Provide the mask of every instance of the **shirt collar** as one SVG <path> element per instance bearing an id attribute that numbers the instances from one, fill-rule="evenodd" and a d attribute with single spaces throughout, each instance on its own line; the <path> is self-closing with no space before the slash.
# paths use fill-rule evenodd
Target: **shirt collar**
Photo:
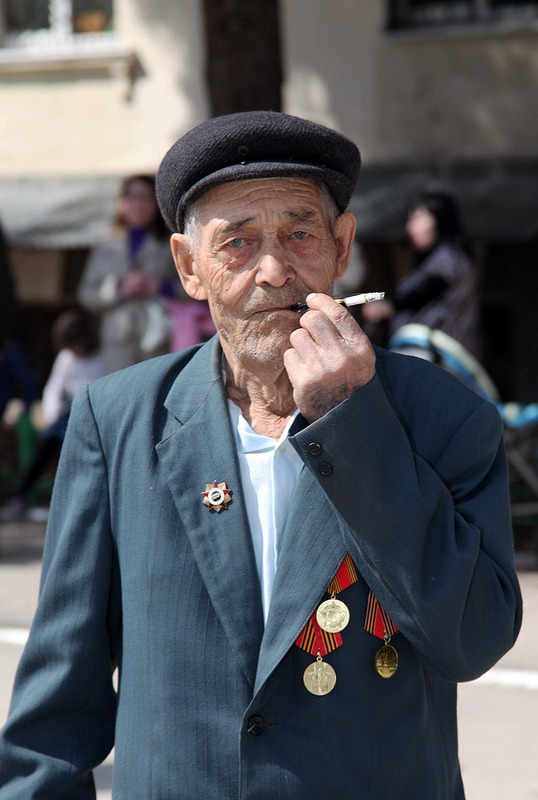
<path id="1" fill-rule="evenodd" d="M 271 451 L 275 449 L 287 439 L 289 431 L 299 412 L 296 410 L 288 422 L 279 440 L 277 441 L 270 437 L 256 433 L 245 419 L 239 407 L 232 401 L 228 397 L 228 406 L 233 425 L 238 452 L 245 453 L 267 451 Z"/>

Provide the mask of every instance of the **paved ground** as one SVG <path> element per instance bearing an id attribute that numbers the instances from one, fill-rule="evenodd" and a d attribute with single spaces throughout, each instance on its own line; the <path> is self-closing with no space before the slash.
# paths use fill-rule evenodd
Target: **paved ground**
<path id="1" fill-rule="evenodd" d="M 538 800 L 538 569 L 532 557 L 519 554 L 517 560 L 525 604 L 525 621 L 521 635 L 514 649 L 489 673 L 479 681 L 461 686 L 459 694 L 460 752 L 468 800 Z M 36 603 L 44 532 L 44 525 L 35 523 L 15 524 L 0 523 L 0 724 L 6 718 L 13 677 Z M 112 758 L 96 771 L 99 800 L 111 800 Z"/>

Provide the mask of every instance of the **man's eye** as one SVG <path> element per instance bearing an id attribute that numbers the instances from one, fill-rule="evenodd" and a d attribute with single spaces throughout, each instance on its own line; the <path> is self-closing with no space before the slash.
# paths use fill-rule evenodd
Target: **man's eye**
<path id="1" fill-rule="evenodd" d="M 293 238 L 300 241 L 305 239 L 308 238 L 308 233 L 304 231 L 296 231 L 292 234 L 292 238 Z"/>
<path id="2" fill-rule="evenodd" d="M 239 237 L 232 240 L 228 243 L 228 246 L 232 248 L 239 248 L 245 245 L 245 239 L 240 237 Z"/>

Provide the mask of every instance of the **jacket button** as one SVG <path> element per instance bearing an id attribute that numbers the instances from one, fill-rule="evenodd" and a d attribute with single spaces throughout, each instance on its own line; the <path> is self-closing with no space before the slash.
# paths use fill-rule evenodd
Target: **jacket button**
<path id="1" fill-rule="evenodd" d="M 333 468 L 331 464 L 327 463 L 323 463 L 320 467 L 320 474 L 325 477 L 329 476 L 333 474 Z"/>
<path id="2" fill-rule="evenodd" d="M 265 729 L 265 722 L 262 716 L 258 715 L 253 715 L 248 719 L 247 728 L 247 732 L 254 736 L 262 734 Z"/>
<path id="3" fill-rule="evenodd" d="M 313 442 L 308 445 L 308 451 L 311 456 L 318 456 L 322 453 L 322 448 L 320 444 L 315 442 Z"/>

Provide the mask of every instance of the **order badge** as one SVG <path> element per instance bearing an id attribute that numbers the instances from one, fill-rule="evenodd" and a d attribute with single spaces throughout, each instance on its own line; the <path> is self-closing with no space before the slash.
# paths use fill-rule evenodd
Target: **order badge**
<path id="1" fill-rule="evenodd" d="M 202 502 L 210 510 L 218 512 L 227 508 L 227 504 L 231 502 L 231 489 L 227 487 L 226 482 L 217 482 L 216 480 L 211 484 L 206 484 L 206 490 L 202 493 L 203 497 Z"/>

